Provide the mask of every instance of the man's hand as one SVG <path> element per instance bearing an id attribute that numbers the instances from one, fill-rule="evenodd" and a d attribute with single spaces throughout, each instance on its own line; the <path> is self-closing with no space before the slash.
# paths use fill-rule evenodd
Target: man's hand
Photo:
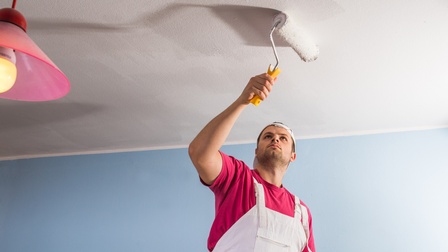
<path id="1" fill-rule="evenodd" d="M 258 75 L 251 78 L 245 88 L 241 94 L 239 98 L 242 104 L 249 104 L 252 98 L 256 96 L 258 96 L 261 100 L 265 100 L 268 97 L 277 78 L 272 78 L 269 74 L 265 73 Z"/>

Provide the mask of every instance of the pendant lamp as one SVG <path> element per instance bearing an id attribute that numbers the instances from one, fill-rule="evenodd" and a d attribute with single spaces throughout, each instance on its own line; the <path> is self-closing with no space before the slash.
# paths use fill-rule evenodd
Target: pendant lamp
<path id="1" fill-rule="evenodd" d="M 58 99 L 66 95 L 70 89 L 70 85 L 69 81 L 65 75 L 47 56 L 32 40 L 26 33 L 27 24 L 23 15 L 15 9 L 16 0 L 14 0 L 11 8 L 6 8 L 0 9 L 0 98 L 24 101 L 45 101 Z"/>

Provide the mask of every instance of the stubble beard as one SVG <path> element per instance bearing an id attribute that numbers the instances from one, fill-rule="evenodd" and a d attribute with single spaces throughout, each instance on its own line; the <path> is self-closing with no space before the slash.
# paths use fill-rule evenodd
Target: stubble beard
<path id="1" fill-rule="evenodd" d="M 285 158 L 284 158 L 281 151 L 276 151 L 268 150 L 263 153 L 263 154 L 259 156 L 257 154 L 257 160 L 259 164 L 266 168 L 272 168 L 279 167 L 288 166 L 289 162 L 290 161 Z"/>

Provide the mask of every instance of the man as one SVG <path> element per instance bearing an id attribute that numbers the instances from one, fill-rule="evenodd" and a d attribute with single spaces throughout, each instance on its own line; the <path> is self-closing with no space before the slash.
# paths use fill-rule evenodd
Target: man
<path id="1" fill-rule="evenodd" d="M 271 91 L 276 80 L 267 74 L 261 74 L 251 78 L 241 94 L 231 105 L 207 124 L 190 144 L 189 149 L 189 154 L 203 184 L 208 185 L 215 195 L 215 219 L 212 225 L 208 241 L 208 250 L 213 251 L 235 251 L 239 252 L 252 251 L 295 251 L 315 252 L 312 228 L 312 220 L 309 210 L 300 200 L 285 189 L 282 185 L 282 179 L 290 163 L 296 159 L 295 146 L 295 140 L 292 132 L 286 125 L 279 123 L 272 123 L 264 128 L 257 139 L 257 146 L 252 170 L 243 162 L 220 151 L 234 124 L 241 113 L 250 103 L 251 99 L 257 95 L 262 100 L 266 99 Z"/>

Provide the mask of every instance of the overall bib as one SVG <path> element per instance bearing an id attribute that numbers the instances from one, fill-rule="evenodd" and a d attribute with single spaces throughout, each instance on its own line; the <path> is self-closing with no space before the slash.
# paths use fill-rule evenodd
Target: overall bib
<path id="1" fill-rule="evenodd" d="M 213 251 L 218 252 L 228 251 L 241 252 L 301 252 L 307 246 L 307 242 L 309 237 L 307 209 L 300 205 L 300 199 L 295 196 L 295 209 L 294 218 L 267 208 L 265 202 L 265 198 L 263 185 L 257 182 L 254 177 L 256 197 L 256 205 L 252 208 L 235 223 L 218 241 Z"/>

